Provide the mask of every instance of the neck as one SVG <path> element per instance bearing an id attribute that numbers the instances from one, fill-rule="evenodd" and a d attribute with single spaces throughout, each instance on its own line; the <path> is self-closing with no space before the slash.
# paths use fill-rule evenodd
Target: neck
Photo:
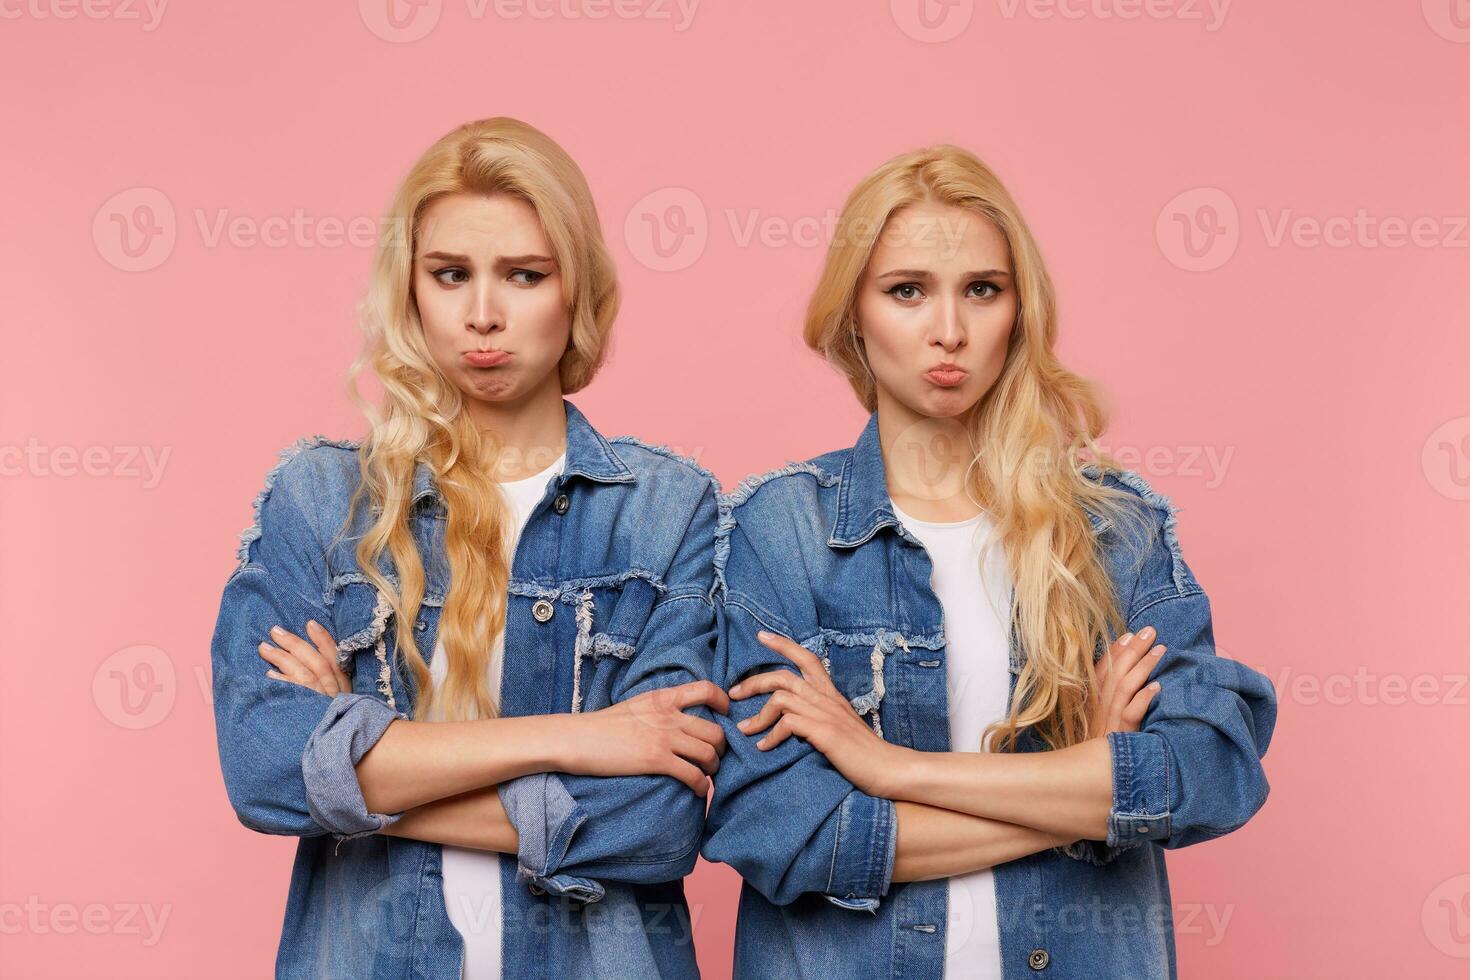
<path id="1" fill-rule="evenodd" d="M 467 401 L 467 409 L 482 437 L 493 432 L 502 447 L 497 459 L 491 461 L 494 479 L 501 483 L 525 478 L 543 470 L 566 450 L 567 420 L 558 379 L 553 374 L 548 382 L 522 398 L 511 401 Z"/>
<path id="2" fill-rule="evenodd" d="M 887 487 L 890 499 L 906 512 L 921 520 L 943 522 L 966 520 L 982 512 L 967 492 L 967 469 L 974 456 L 970 424 L 974 407 L 957 417 L 943 418 L 922 415 L 890 396 L 879 388 L 877 413 Z"/>

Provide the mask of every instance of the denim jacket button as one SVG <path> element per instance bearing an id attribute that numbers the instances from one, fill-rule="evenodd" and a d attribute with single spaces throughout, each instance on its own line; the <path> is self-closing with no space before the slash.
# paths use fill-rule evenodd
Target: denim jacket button
<path id="1" fill-rule="evenodd" d="M 565 494 L 560 494 L 554 499 L 553 506 L 555 512 L 559 515 L 565 514 L 569 508 L 569 497 Z"/>
<path id="2" fill-rule="evenodd" d="M 533 618 L 538 622 L 543 623 L 549 621 L 552 617 L 554 612 L 554 608 L 551 602 L 545 599 L 540 599 L 533 604 L 532 611 Z"/>
<path id="3" fill-rule="evenodd" d="M 1028 965 L 1034 970 L 1041 970 L 1046 968 L 1049 962 L 1049 952 L 1044 948 L 1038 948 L 1031 952 L 1028 959 Z"/>

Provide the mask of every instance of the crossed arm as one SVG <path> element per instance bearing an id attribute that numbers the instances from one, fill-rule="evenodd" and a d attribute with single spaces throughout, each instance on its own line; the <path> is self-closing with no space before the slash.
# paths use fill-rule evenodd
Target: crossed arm
<path id="1" fill-rule="evenodd" d="M 1105 838 L 1113 797 L 1111 763 L 1107 742 L 1099 736 L 1061 750 L 1033 753 L 922 752 L 891 743 L 876 735 L 838 690 L 816 656 L 790 639 L 762 630 L 756 636 L 761 644 L 785 657 L 797 670 L 780 668 L 749 677 L 729 689 L 733 701 L 771 694 L 759 712 L 735 724 L 747 736 L 770 730 L 754 744 L 766 753 L 794 735 L 804 738 L 861 792 L 894 802 L 897 830 L 892 881 L 920 880 L 966 873 L 1086 838 Z M 1094 731 L 1135 730 L 1158 686 L 1144 683 L 1165 647 L 1148 648 L 1152 629 L 1120 637 L 1098 663 L 1099 693 L 1092 704 Z"/>
<path id="2" fill-rule="evenodd" d="M 517 855 L 520 841 L 499 794 L 499 784 L 529 773 L 560 771 L 605 775 L 664 773 L 678 777 L 702 797 L 708 790 L 708 774 L 716 770 L 724 733 L 712 722 L 681 712 L 696 703 L 723 711 L 728 703 L 724 693 L 706 681 L 647 693 L 586 715 L 543 715 L 456 722 L 393 721 L 357 764 L 356 775 L 369 813 L 402 814 L 381 830 L 382 834 Z M 257 650 L 273 667 L 266 676 L 315 690 L 330 697 L 352 691 L 351 680 L 337 664 L 335 641 L 314 619 L 307 624 L 308 640 L 280 628 L 270 634 L 279 647 L 263 642 Z M 657 741 L 660 731 L 668 737 L 667 745 Z"/>

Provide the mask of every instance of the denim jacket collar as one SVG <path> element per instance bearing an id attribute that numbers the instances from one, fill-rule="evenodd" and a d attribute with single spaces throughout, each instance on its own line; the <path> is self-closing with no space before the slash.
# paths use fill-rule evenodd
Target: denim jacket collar
<path id="1" fill-rule="evenodd" d="M 871 414 L 858 440 L 847 456 L 840 474 L 836 515 L 827 544 L 833 548 L 849 548 L 861 545 L 885 526 L 902 528 L 892 508 L 886 482 L 886 473 L 879 433 L 878 414 L 875 409 Z M 1096 535 L 1112 526 L 1109 520 L 1089 508 L 1087 513 Z M 1084 474 L 1095 478 L 1099 472 L 1096 466 L 1087 464 L 1082 467 Z"/>
<path id="2" fill-rule="evenodd" d="M 834 548 L 855 547 L 865 542 L 884 526 L 899 526 L 887 489 L 884 463 L 879 435 L 878 414 L 875 410 L 870 416 L 856 444 L 848 454 L 840 473 L 836 517 L 827 543 Z"/>
<path id="3" fill-rule="evenodd" d="M 563 398 L 563 404 L 567 420 L 566 463 L 558 479 L 558 486 L 562 486 L 575 474 L 594 481 L 608 483 L 636 483 L 635 476 L 608 441 L 571 402 Z M 416 505 L 427 498 L 442 502 L 442 497 L 434 481 L 430 465 L 421 459 L 415 468 L 412 504 Z"/>

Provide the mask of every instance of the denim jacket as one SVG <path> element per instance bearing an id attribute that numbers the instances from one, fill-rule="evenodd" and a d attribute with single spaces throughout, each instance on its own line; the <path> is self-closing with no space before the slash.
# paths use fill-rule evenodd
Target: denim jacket
<path id="1" fill-rule="evenodd" d="M 1277 716 L 1275 691 L 1266 676 L 1216 654 L 1209 601 L 1179 551 L 1174 506 L 1133 472 L 1103 474 L 1093 466 L 1086 474 L 1136 495 L 1147 514 L 1151 540 L 1127 545 L 1110 520 L 1088 511 L 1131 631 L 1152 623 L 1167 651 L 1151 676 L 1162 683 L 1137 732 L 1109 732 L 1114 798 L 1105 841 L 1084 841 L 1006 862 L 993 868 L 1005 977 L 1176 977 L 1173 921 L 1163 853 L 1239 829 L 1262 805 L 1270 789 L 1261 765 Z M 875 412 L 855 445 L 750 478 L 722 499 L 716 562 L 721 625 L 715 676 L 725 686 L 753 673 L 792 665 L 756 640 L 758 628 L 785 634 L 821 657 L 839 690 L 885 739 L 917 750 L 949 751 L 945 632 L 941 606 L 930 584 L 932 564 L 925 547 L 897 521 L 888 494 Z M 724 718 L 729 746 L 716 779 L 702 850 L 707 860 L 731 863 L 743 876 L 735 957 L 736 977 L 942 977 L 947 929 L 969 929 L 962 910 L 947 909 L 947 879 L 893 883 L 897 828 L 894 802 L 859 791 L 803 739 L 793 737 L 767 752 L 734 726 L 765 704 L 762 696 L 736 701 Z M 1025 654 L 1012 623 L 1008 681 L 1012 700 Z M 1046 749 L 1030 728 L 1023 730 L 1019 751 Z"/>
<path id="2" fill-rule="evenodd" d="M 227 580 L 212 644 L 214 705 L 225 788 L 240 821 L 253 831 L 299 837 L 275 971 L 278 978 L 460 980 L 464 943 L 445 912 L 440 845 L 377 833 L 403 815 L 369 813 L 353 768 L 394 719 L 411 717 L 414 679 L 398 666 L 392 609 L 355 564 L 355 544 L 371 523 L 370 507 L 359 507 L 354 526 L 329 550 L 359 478 L 357 443 L 315 437 L 287 449 L 255 502 L 256 522 L 242 534 L 237 567 Z M 566 464 L 528 518 L 511 566 L 500 711 L 506 716 L 597 710 L 642 692 L 709 677 L 717 633 L 713 569 L 718 485 L 710 473 L 665 449 L 627 437 L 605 439 L 572 404 L 566 401 Z M 505 977 L 698 977 L 682 879 L 696 863 L 706 802 L 673 777 L 648 775 L 605 778 L 543 772 L 500 783 L 500 795 L 519 836 L 519 854 L 502 856 L 503 964 Z M 332 632 L 354 689 L 332 697 L 270 678 L 256 648 L 276 622 L 303 637 L 310 617 Z M 425 565 L 426 596 L 414 626 L 425 659 L 433 653 L 449 575 L 443 544 L 446 508 L 425 462 L 416 465 L 410 522 Z M 395 585 L 399 582 L 386 553 L 379 567 Z"/>

